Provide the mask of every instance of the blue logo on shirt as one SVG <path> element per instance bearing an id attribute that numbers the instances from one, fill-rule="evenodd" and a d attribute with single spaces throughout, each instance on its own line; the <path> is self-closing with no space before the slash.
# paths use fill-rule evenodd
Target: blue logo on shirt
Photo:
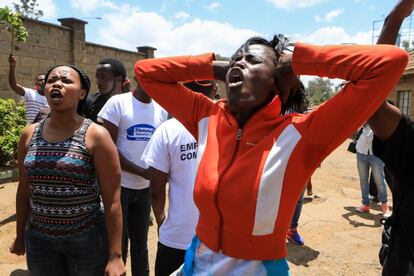
<path id="1" fill-rule="evenodd" d="M 128 140 L 137 141 L 149 141 L 151 137 L 155 130 L 156 129 L 152 126 L 147 124 L 137 124 L 127 129 L 127 138 Z"/>

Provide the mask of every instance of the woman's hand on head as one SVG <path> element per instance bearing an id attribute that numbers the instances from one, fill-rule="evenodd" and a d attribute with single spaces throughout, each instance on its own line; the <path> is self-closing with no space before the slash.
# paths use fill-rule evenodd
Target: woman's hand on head
<path id="1" fill-rule="evenodd" d="M 294 95 L 299 88 L 299 84 L 300 82 L 298 77 L 294 73 L 291 64 L 292 58 L 292 54 L 283 54 L 279 59 L 278 64 L 276 68 L 276 79 L 279 91 L 279 96 L 282 102 L 282 104 L 286 103 L 288 99 Z"/>
<path id="2" fill-rule="evenodd" d="M 229 68 L 229 61 L 213 61 L 213 70 L 215 79 L 218 80 L 225 81 L 226 75 Z"/>

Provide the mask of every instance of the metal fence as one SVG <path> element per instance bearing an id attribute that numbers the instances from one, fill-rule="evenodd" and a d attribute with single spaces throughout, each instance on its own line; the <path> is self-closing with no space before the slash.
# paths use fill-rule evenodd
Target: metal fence
<path id="1" fill-rule="evenodd" d="M 414 49 L 413 41 L 414 43 L 414 19 L 413 15 L 411 15 L 405 19 L 401 27 L 398 38 L 397 39 L 396 45 L 400 47 L 403 47 L 403 41 L 408 41 L 410 49 Z M 381 20 L 377 20 L 373 21 L 372 26 L 372 44 L 375 44 L 380 34 L 385 19 L 379 19 Z"/>

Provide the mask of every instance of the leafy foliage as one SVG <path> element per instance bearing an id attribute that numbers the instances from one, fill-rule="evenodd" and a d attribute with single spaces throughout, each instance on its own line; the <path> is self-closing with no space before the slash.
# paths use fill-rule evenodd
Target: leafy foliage
<path id="1" fill-rule="evenodd" d="M 39 5 L 36 0 L 20 0 L 20 4 L 14 3 L 13 3 L 15 10 L 20 14 L 26 17 L 34 19 L 38 19 L 39 17 L 43 16 L 43 11 L 37 9 Z"/>
<path id="2" fill-rule="evenodd" d="M 414 41 L 411 41 L 411 44 L 410 41 L 406 40 L 403 40 L 402 43 L 403 48 L 408 52 L 410 52 L 414 50 Z"/>
<path id="3" fill-rule="evenodd" d="M 15 166 L 16 162 L 17 154 L 17 147 L 22 131 L 26 124 L 25 115 L 25 108 L 23 103 L 18 103 L 12 99 L 0 99 L 0 167 L 11 166 Z"/>
<path id="4" fill-rule="evenodd" d="M 309 81 L 307 90 L 311 99 L 312 106 L 313 105 L 318 105 L 324 102 L 330 98 L 335 94 L 333 88 L 332 89 L 332 84 L 329 79 L 324 79 L 319 77 L 315 79 L 310 81 Z"/>
<path id="5" fill-rule="evenodd" d="M 13 13 L 7 6 L 3 8 L 0 8 L 0 26 L 5 25 L 6 27 L 2 30 L 6 30 L 12 33 L 12 41 L 15 37 L 19 42 L 25 42 L 28 35 L 28 33 L 26 29 L 23 24 L 22 20 L 19 18 L 20 14 L 18 13 Z"/>
<path id="6" fill-rule="evenodd" d="M 230 58 L 223 56 L 222 56 L 218 54 L 215 55 L 215 60 L 224 61 L 230 61 Z"/>
<path id="7" fill-rule="evenodd" d="M 219 81 L 217 82 L 218 88 L 218 94 L 219 94 L 221 99 L 226 98 L 226 87 L 224 82 L 223 81 Z M 229 61 L 230 59 L 230 58 L 216 54 L 215 56 L 215 60 L 222 61 Z"/>

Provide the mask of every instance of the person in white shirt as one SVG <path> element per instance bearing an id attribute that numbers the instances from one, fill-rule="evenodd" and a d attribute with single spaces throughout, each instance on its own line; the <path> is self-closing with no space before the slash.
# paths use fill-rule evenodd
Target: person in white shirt
<path id="1" fill-rule="evenodd" d="M 144 152 L 142 158 L 150 168 L 151 201 L 159 232 L 159 239 L 155 267 L 155 276 L 170 275 L 184 263 L 185 252 L 195 234 L 195 229 L 198 219 L 198 212 L 193 200 L 193 190 L 197 164 L 197 143 L 195 139 L 179 121 L 173 118 L 163 123 L 155 132 Z M 195 92 L 202 93 L 213 100 L 216 94 L 217 86 L 215 81 L 201 81 L 183 84 Z M 168 196 L 169 205 L 167 214 L 165 214 L 166 191 L 167 181 L 169 185 Z"/>
<path id="2" fill-rule="evenodd" d="M 16 63 L 16 59 L 14 55 L 10 55 L 9 60 L 9 75 L 8 79 L 10 88 L 18 95 L 23 97 L 24 99 L 26 110 L 26 120 L 28 124 L 32 124 L 35 118 L 38 114 L 41 109 L 49 108 L 43 89 L 45 80 L 45 74 L 39 74 L 36 76 L 34 89 L 24 87 L 17 83 L 15 73 Z"/>
<path id="3" fill-rule="evenodd" d="M 132 275 L 149 275 L 147 240 L 150 213 L 151 209 L 148 171 L 145 162 L 141 160 L 142 154 L 156 128 L 168 118 L 168 113 L 149 97 L 147 93 L 138 85 L 135 91 L 112 96 L 103 107 L 97 116 L 103 120 L 103 126 L 108 129 L 111 136 L 117 147 L 121 164 L 121 200 L 123 219 L 123 229 L 122 256 L 125 264 L 127 258 L 128 250 L 128 237 L 130 241 L 131 267 Z"/>
<path id="4" fill-rule="evenodd" d="M 374 134 L 368 124 L 363 124 L 362 131 L 357 141 L 356 147 L 357 153 L 357 165 L 360 182 L 362 201 L 362 205 L 355 210 L 358 212 L 369 212 L 370 207 L 369 186 L 369 182 L 368 180 L 370 172 L 370 167 L 378 190 L 378 198 L 382 205 L 382 211 L 384 216 L 389 216 L 389 211 L 387 201 L 387 190 L 384 173 L 384 163 L 377 157 L 373 155 L 372 144 Z"/>

